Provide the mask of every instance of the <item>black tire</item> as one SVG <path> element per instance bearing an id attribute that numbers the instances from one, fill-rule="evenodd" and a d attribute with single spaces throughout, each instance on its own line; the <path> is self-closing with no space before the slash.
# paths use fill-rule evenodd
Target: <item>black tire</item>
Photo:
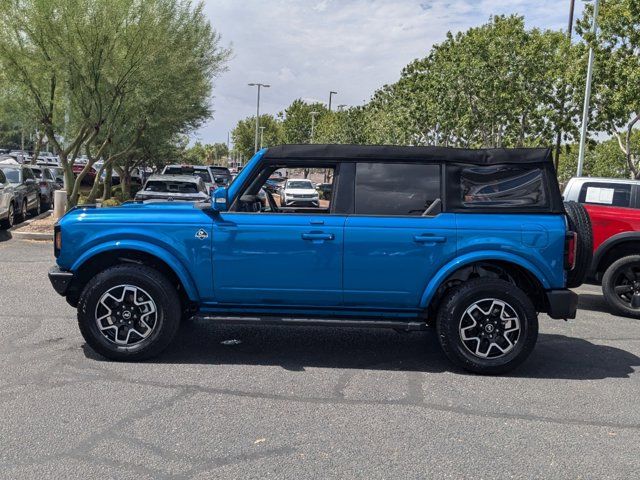
<path id="1" fill-rule="evenodd" d="M 15 220 L 15 208 L 13 202 L 11 202 L 9 206 L 7 219 L 0 221 L 0 229 L 9 229 L 13 227 Z"/>
<path id="2" fill-rule="evenodd" d="M 572 201 L 563 203 L 567 214 L 569 225 L 569 229 L 577 233 L 577 247 L 575 267 L 567 273 L 567 288 L 575 288 L 583 284 L 591 267 L 593 252 L 593 235 L 591 222 L 588 213 L 582 204 Z"/>
<path id="3" fill-rule="evenodd" d="M 108 268 L 94 277 L 86 286 L 80 296 L 77 309 L 79 328 L 88 345 L 99 354 L 111 360 L 124 361 L 137 361 L 155 356 L 167 347 L 174 337 L 180 323 L 181 312 L 180 301 L 175 287 L 157 270 L 142 265 L 124 264 Z M 136 287 L 154 303 L 156 312 L 154 325 L 148 337 L 132 345 L 118 345 L 101 332 L 96 319 L 100 308 L 99 304 L 101 297 L 113 289 L 120 288 L 125 285 Z M 126 301 L 119 304 L 123 308 L 127 308 Z M 108 330 L 109 334 L 113 335 L 113 330 Z M 124 325 L 123 329 L 131 328 Z M 143 296 L 142 300 L 149 300 Z M 130 312 L 128 318 L 133 317 Z M 120 334 L 115 332 L 116 337 Z"/>
<path id="4" fill-rule="evenodd" d="M 18 221 L 17 223 L 19 223 L 25 221 L 27 214 L 27 201 L 25 198 L 22 203 L 20 211 L 18 212 L 16 216 Z"/>
<path id="5" fill-rule="evenodd" d="M 53 204 L 53 192 L 50 197 L 49 201 L 46 200 L 48 199 L 43 200 L 44 197 L 41 197 L 41 212 L 46 212 L 50 210 L 52 208 Z"/>
<path id="6" fill-rule="evenodd" d="M 636 297 L 635 303 L 638 307 L 633 307 L 632 298 L 635 295 L 640 295 L 640 255 L 631 255 L 619 259 L 609 266 L 605 272 L 602 281 L 602 288 L 604 297 L 612 312 L 624 316 L 634 318 L 640 318 L 640 297 Z M 620 293 L 616 293 L 616 288 L 621 289 Z"/>
<path id="7" fill-rule="evenodd" d="M 445 296 L 438 311 L 436 325 L 440 344 L 447 357 L 457 366 L 474 373 L 489 375 L 501 374 L 511 370 L 523 362 L 531 353 L 536 343 L 538 334 L 538 320 L 534 306 L 524 292 L 510 283 L 499 279 L 483 278 L 476 278 L 466 282 L 455 288 Z M 474 304 L 487 305 L 492 314 L 484 314 L 472 321 L 472 325 L 478 325 L 478 341 L 463 341 L 461 329 L 470 318 L 467 312 Z M 512 317 L 514 312 L 519 320 L 520 330 L 517 338 L 510 333 L 501 334 L 502 325 L 498 317 L 494 317 L 494 299 L 505 303 L 497 313 L 501 319 L 504 313 Z M 505 342 L 507 335 L 512 346 L 503 343 L 505 353 L 498 357 L 494 355 L 498 349 L 490 344 L 495 341 L 480 336 L 496 334 L 496 342 Z M 482 350 L 488 342 L 489 346 L 486 350 L 489 358 L 485 358 L 472 352 L 468 345 Z M 493 333 L 487 333 L 489 328 L 479 328 L 486 320 L 495 325 L 491 327 Z M 469 335 L 474 335 L 473 330 Z"/>
<path id="8" fill-rule="evenodd" d="M 37 198 L 36 207 L 30 210 L 29 209 L 29 214 L 33 217 L 34 217 L 40 214 L 41 212 L 42 205 L 40 195 L 38 195 Z"/>

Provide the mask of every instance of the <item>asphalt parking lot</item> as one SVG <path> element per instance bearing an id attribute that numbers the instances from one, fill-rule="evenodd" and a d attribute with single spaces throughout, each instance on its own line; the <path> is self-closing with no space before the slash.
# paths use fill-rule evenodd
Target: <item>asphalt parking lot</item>
<path id="1" fill-rule="evenodd" d="M 53 261 L 51 244 L 14 240 L 5 232 L 0 232 L 0 472 L 1 478 L 120 478 L 392 478 L 637 478 L 640 467 L 640 322 L 608 314 L 598 286 L 582 286 L 579 317 L 569 323 L 542 318 L 540 340 L 530 359 L 509 377 L 478 377 L 454 370 L 442 355 L 432 332 L 402 334 L 390 331 L 348 329 L 225 327 L 196 322 L 183 325 L 174 344 L 160 358 L 141 364 L 113 363 L 98 358 L 84 343 L 76 326 L 75 311 L 51 289 L 45 273 Z"/>

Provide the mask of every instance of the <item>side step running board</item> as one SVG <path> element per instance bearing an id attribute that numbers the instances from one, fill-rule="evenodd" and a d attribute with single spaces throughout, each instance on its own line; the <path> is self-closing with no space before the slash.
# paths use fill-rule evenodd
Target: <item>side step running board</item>
<path id="1" fill-rule="evenodd" d="M 287 326 L 312 326 L 335 327 L 368 328 L 388 328 L 405 331 L 426 330 L 426 323 L 417 321 L 387 320 L 355 320 L 350 318 L 342 319 L 300 318 L 269 316 L 250 317 L 234 316 L 219 316 L 210 314 L 196 313 L 192 318 L 200 320 L 212 321 L 224 325 L 248 325 Z"/>

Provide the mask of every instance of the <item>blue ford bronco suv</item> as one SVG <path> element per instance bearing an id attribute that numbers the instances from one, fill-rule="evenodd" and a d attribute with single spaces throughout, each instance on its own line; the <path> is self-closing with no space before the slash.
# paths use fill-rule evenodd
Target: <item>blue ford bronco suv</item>
<path id="1" fill-rule="evenodd" d="M 77 309 L 79 328 L 87 343 L 97 352 L 112 360 L 141 360 L 158 354 L 171 342 L 182 319 L 197 317 L 224 324 L 300 325 L 391 328 L 406 331 L 435 327 L 444 353 L 458 366 L 476 373 L 498 374 L 517 366 L 532 352 L 538 336 L 537 312 L 546 312 L 551 318 L 575 318 L 578 296 L 567 288 L 582 281 L 571 277 L 577 252 L 577 238 L 562 200 L 548 149 L 507 149 L 473 150 L 433 147 L 329 145 L 290 145 L 260 150 L 227 188 L 218 188 L 207 203 L 150 202 L 125 204 L 118 208 L 77 207 L 66 214 L 55 227 L 55 265 L 48 274 L 54 289 Z M 332 184 L 330 199 L 314 207 L 284 207 L 273 191 L 261 188 L 276 171 L 327 171 Z"/>

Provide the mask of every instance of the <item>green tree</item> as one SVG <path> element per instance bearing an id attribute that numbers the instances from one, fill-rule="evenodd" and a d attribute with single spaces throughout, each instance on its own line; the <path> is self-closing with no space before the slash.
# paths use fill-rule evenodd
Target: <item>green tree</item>
<path id="1" fill-rule="evenodd" d="M 323 117 L 328 111 L 324 104 L 320 103 L 308 103 L 300 99 L 296 99 L 284 111 L 279 113 L 278 116 L 282 122 L 283 142 L 287 144 L 302 144 L 311 143 L 312 117 L 311 112 L 317 112 L 315 119 L 316 125 L 319 124 Z"/>
<path id="2" fill-rule="evenodd" d="M 127 169 L 144 134 L 171 137 L 178 133 L 185 133 L 210 115 L 207 99 L 210 92 L 212 77 L 223 71 L 228 51 L 220 46 L 220 39 L 204 16 L 201 5 L 194 8 L 187 2 L 180 0 L 150 0 L 143 2 L 132 0 L 60 0 L 55 2 L 0 0 L 0 68 L 5 69 L 10 83 L 26 92 L 35 118 L 61 158 L 70 207 L 77 201 L 81 181 L 98 159 L 104 159 L 107 171 L 113 167 Z M 76 179 L 71 170 L 75 160 L 83 152 L 90 160 Z"/>
<path id="3" fill-rule="evenodd" d="M 576 129 L 571 118 L 577 113 L 573 103 L 562 109 L 558 90 L 566 83 L 565 66 L 574 53 L 563 32 L 526 30 L 522 16 L 496 16 L 484 25 L 455 34 L 449 33 L 445 41 L 433 47 L 425 58 L 416 60 L 405 67 L 398 83 L 381 88 L 366 107 L 368 120 L 366 130 L 373 143 L 425 144 L 466 147 L 534 146 L 551 144 L 560 129 L 569 140 Z"/>
<path id="4" fill-rule="evenodd" d="M 591 20 L 593 16 L 593 5 L 587 5 L 583 17 L 578 23 L 576 30 L 594 49 L 596 58 L 595 63 L 591 104 L 590 126 L 596 131 L 603 131 L 616 138 L 619 148 L 624 154 L 630 175 L 635 178 L 640 178 L 640 144 L 634 141 L 633 129 L 640 123 L 640 30 L 638 26 L 640 19 L 640 0 L 618 0 L 603 2 L 598 18 L 600 30 L 596 39 L 590 32 Z"/>
<path id="5" fill-rule="evenodd" d="M 247 159 L 253 156 L 255 148 L 255 116 L 251 116 L 239 121 L 231 134 L 236 153 Z M 259 143 L 262 138 L 262 146 L 266 147 L 278 145 L 283 143 L 283 126 L 281 122 L 271 114 L 261 114 L 259 123 L 260 127 L 264 127 L 259 137 Z"/>

